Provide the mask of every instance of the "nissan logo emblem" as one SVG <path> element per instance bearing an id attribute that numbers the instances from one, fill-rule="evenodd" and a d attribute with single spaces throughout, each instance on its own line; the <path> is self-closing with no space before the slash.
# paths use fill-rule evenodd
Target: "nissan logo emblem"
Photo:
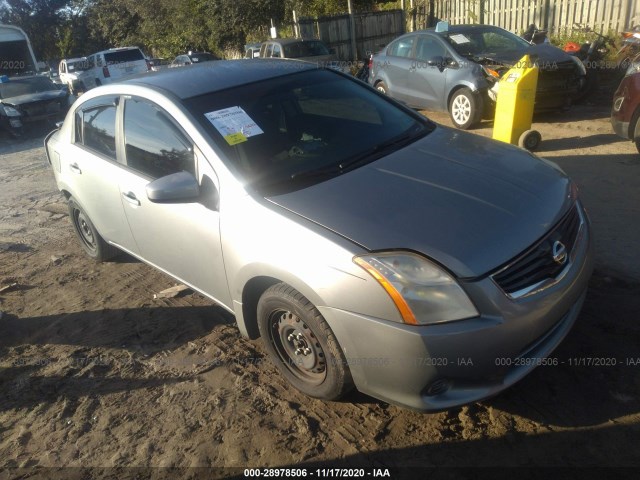
<path id="1" fill-rule="evenodd" d="M 552 252 L 553 260 L 559 265 L 564 265 L 567 260 L 567 251 L 565 246 L 561 241 L 556 241 L 553 243 Z"/>

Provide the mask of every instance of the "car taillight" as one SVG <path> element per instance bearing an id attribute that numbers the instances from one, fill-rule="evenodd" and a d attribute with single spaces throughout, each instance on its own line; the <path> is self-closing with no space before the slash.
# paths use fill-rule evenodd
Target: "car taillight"
<path id="1" fill-rule="evenodd" d="M 105 66 L 103 68 L 103 75 L 105 78 L 109 78 L 110 77 L 110 73 L 108 68 L 109 67 Z"/>
<path id="2" fill-rule="evenodd" d="M 371 54 L 368 61 L 368 68 L 370 71 L 373 65 L 373 57 Z"/>

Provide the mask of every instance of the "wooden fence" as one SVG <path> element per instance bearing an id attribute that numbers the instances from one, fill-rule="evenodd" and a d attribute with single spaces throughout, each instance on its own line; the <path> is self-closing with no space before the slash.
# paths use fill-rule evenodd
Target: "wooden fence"
<path id="1" fill-rule="evenodd" d="M 349 14 L 328 16 L 316 18 L 302 17 L 294 27 L 302 38 L 318 38 L 327 43 L 330 48 L 334 48 L 338 57 L 342 60 L 350 60 L 363 59 L 371 52 L 376 52 L 395 38 L 404 32 L 404 19 L 402 10 L 391 10 L 393 11 L 353 13 L 353 28 L 355 32 L 355 39 L 356 51 L 354 52 L 351 40 L 353 33 Z"/>
<path id="2" fill-rule="evenodd" d="M 544 29 L 548 30 L 551 34 L 570 31 L 581 26 L 587 26 L 599 32 L 620 31 L 640 24 L 640 0 L 425 0 L 416 4 L 416 28 L 432 27 L 434 20 L 447 20 L 453 24 L 468 23 L 479 23 L 496 25 L 516 33 L 521 33 L 531 24 L 535 24 Z"/>

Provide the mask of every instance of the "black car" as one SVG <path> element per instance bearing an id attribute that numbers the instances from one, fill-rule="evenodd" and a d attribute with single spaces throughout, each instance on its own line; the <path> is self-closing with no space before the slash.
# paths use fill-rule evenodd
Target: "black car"
<path id="1" fill-rule="evenodd" d="M 25 124 L 37 121 L 46 120 L 56 121 L 63 118 L 69 106 L 69 92 L 54 84 L 49 78 L 42 76 L 31 76 L 33 77 L 0 78 L 0 125 L 14 136 L 22 135 Z"/>

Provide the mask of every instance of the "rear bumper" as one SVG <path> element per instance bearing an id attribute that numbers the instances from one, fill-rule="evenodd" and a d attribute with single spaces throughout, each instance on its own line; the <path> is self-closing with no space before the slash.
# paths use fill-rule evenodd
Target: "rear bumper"
<path id="1" fill-rule="evenodd" d="M 364 316 L 351 312 L 325 307 L 320 308 L 342 348 L 358 390 L 384 401 L 421 411 L 437 411 L 449 409 L 493 396 L 517 382 L 538 366 L 548 367 L 560 364 L 560 360 L 548 357 L 570 330 L 580 311 L 593 267 L 592 243 L 587 222 L 570 269 L 561 281 L 542 293 L 518 300 L 509 299 L 489 277 L 463 285 L 481 313 L 479 317 L 437 325 L 416 327 Z"/>

